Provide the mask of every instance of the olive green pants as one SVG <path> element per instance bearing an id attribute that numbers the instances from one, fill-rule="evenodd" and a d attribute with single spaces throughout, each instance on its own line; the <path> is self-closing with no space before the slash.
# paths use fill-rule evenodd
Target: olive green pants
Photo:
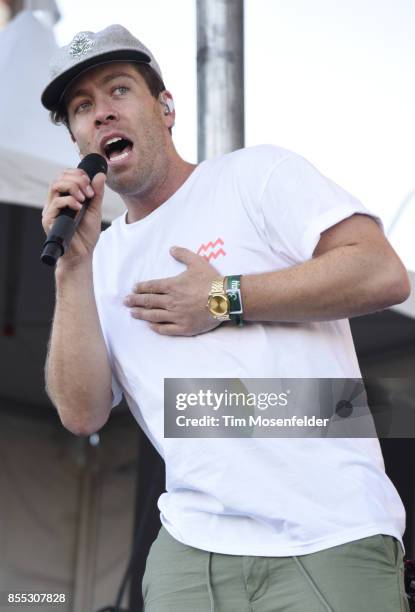
<path id="1" fill-rule="evenodd" d="M 242 556 L 212 553 L 185 545 L 172 538 L 163 526 L 150 550 L 143 579 L 143 596 L 145 604 L 144 612 L 409 612 L 409 606 L 404 591 L 403 568 L 403 551 L 398 541 L 390 536 L 376 535 L 333 547 L 314 553 L 293 557 Z"/>

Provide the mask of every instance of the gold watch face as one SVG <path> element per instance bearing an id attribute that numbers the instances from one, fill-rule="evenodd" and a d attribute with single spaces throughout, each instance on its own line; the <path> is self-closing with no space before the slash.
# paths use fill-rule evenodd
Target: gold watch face
<path id="1" fill-rule="evenodd" d="M 209 310 L 213 316 L 223 316 L 229 314 L 229 301 L 227 297 L 228 296 L 218 295 L 216 296 L 210 296 L 208 304 Z"/>

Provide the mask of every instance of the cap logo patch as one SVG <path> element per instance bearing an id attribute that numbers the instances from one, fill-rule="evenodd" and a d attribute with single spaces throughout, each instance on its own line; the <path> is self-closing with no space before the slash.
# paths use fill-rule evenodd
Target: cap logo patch
<path id="1" fill-rule="evenodd" d="M 78 58 L 87 53 L 94 47 L 95 41 L 91 40 L 86 34 L 80 33 L 75 36 L 70 46 L 69 51 L 70 55 L 74 58 Z"/>

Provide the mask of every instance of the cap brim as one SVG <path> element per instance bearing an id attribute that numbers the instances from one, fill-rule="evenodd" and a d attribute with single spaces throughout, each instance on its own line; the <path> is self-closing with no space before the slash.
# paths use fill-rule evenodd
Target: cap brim
<path id="1" fill-rule="evenodd" d="M 74 66 L 58 76 L 46 87 L 42 94 L 41 99 L 43 106 L 49 110 L 53 110 L 57 108 L 63 94 L 71 82 L 78 76 L 90 68 L 94 66 L 115 61 L 132 61 L 150 64 L 151 58 L 143 52 L 129 49 L 122 49 L 113 51 L 95 56 L 89 57 L 82 62 L 79 62 Z"/>

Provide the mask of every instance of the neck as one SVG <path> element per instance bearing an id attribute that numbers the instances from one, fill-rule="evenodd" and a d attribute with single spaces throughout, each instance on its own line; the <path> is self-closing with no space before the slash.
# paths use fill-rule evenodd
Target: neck
<path id="1" fill-rule="evenodd" d="M 166 165 L 166 170 L 163 176 L 159 176 L 157 182 L 147 189 L 137 194 L 130 195 L 122 197 L 127 209 L 127 223 L 133 223 L 145 217 L 156 209 L 169 199 L 185 182 L 196 167 L 196 165 L 186 162 L 178 156 L 175 160 Z"/>

